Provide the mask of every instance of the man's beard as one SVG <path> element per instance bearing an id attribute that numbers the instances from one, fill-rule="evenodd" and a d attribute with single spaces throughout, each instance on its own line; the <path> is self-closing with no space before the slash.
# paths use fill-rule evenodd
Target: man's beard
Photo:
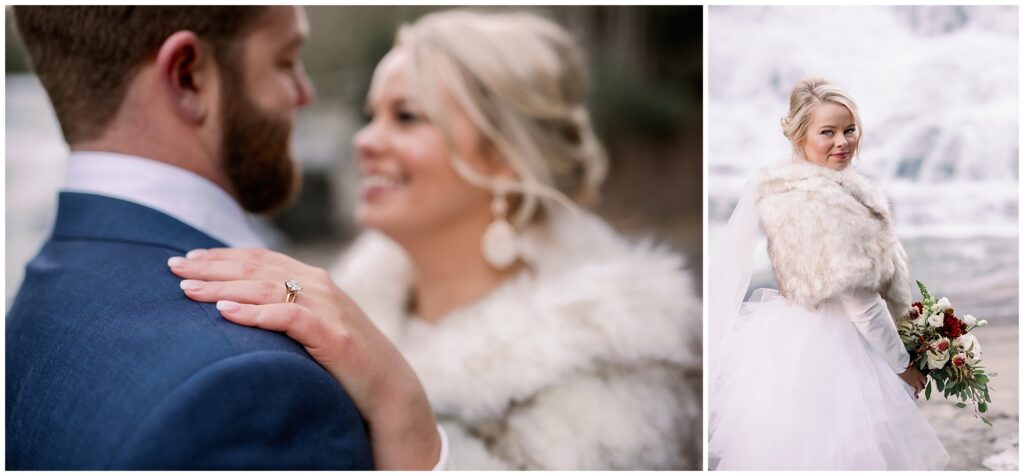
<path id="1" fill-rule="evenodd" d="M 227 93 L 223 103 L 224 118 L 223 125 L 222 157 L 224 169 L 234 189 L 235 195 L 242 208 L 253 213 L 276 213 L 289 206 L 297 195 L 301 185 L 298 170 L 289 150 L 289 141 L 291 130 L 291 120 L 276 118 L 260 110 L 245 94 L 233 94 Z M 224 81 L 238 88 L 245 83 L 240 81 Z"/>

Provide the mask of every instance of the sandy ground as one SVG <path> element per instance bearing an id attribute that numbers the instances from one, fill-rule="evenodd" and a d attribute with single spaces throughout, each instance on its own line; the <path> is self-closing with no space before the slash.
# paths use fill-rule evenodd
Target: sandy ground
<path id="1" fill-rule="evenodd" d="M 978 329 L 974 331 L 982 345 L 983 357 L 987 370 L 998 374 L 990 385 L 991 405 L 985 416 L 994 424 L 990 428 L 974 416 L 970 408 L 959 409 L 954 406 L 955 401 L 946 401 L 933 389 L 932 399 L 926 402 L 922 396 L 920 406 L 938 433 L 950 456 L 950 462 L 946 470 L 1019 470 L 1019 433 L 1019 364 L 1018 327 L 1014 325 L 997 325 Z"/>

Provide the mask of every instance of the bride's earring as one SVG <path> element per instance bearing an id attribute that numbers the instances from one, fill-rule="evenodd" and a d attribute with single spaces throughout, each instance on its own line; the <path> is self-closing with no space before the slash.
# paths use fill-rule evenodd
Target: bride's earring
<path id="1" fill-rule="evenodd" d="M 482 239 L 482 249 L 483 255 L 488 264 L 499 271 L 509 268 L 518 258 L 520 254 L 518 241 L 515 230 L 507 220 L 508 206 L 505 193 L 501 190 L 496 190 L 491 203 L 491 210 L 495 220 L 487 228 Z"/>

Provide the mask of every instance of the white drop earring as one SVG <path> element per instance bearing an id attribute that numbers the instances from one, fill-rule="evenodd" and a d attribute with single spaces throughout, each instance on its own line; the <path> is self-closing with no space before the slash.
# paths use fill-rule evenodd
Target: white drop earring
<path id="1" fill-rule="evenodd" d="M 482 239 L 482 251 L 487 264 L 500 271 L 509 268 L 520 256 L 519 244 L 515 230 L 506 218 L 508 211 L 505 191 L 499 187 L 494 193 L 491 204 L 491 211 L 494 216 L 494 220 L 486 229 Z"/>

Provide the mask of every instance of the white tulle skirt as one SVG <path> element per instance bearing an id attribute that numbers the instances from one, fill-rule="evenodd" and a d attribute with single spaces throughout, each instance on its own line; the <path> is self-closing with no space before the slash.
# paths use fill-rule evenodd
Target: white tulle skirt
<path id="1" fill-rule="evenodd" d="M 750 301 L 744 303 L 728 342 L 723 342 L 722 372 L 712 386 L 708 450 L 711 470 L 911 470 L 944 469 L 949 458 L 935 431 L 916 405 L 912 389 L 901 380 L 859 334 L 839 303 L 826 302 L 816 311 L 788 304 L 775 290 L 758 290 Z"/>

